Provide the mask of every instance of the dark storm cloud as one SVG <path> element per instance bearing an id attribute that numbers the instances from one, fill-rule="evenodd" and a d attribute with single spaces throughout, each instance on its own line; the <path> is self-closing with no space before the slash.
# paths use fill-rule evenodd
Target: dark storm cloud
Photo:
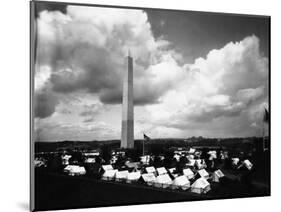
<path id="1" fill-rule="evenodd" d="M 57 3 L 52 3 L 52 4 L 44 2 L 36 2 L 35 6 L 35 10 L 36 14 L 35 12 L 36 17 L 38 17 L 40 12 L 45 10 L 52 11 L 59 11 L 63 13 L 66 13 L 66 7 L 67 5 L 63 3 L 55 2 Z"/>
<path id="2" fill-rule="evenodd" d="M 34 109 L 35 117 L 41 118 L 45 118 L 51 115 L 55 112 L 56 106 L 57 106 L 59 102 L 56 96 L 52 92 L 45 90 L 43 91 L 39 91 L 34 94 L 35 96 L 34 101 L 35 99 Z"/>
<path id="3" fill-rule="evenodd" d="M 57 93 L 66 94 L 82 90 L 86 92 L 98 94 L 100 101 L 106 104 L 117 104 L 121 103 L 122 97 L 122 83 L 123 71 L 127 69 L 123 47 L 127 51 L 128 45 L 134 53 L 135 67 L 137 67 L 134 71 L 136 81 L 139 76 L 146 78 L 143 69 L 148 68 L 149 61 L 153 51 L 160 46 L 168 44 L 162 41 L 157 44 L 151 32 L 151 28 L 147 20 L 146 14 L 141 11 L 129 12 L 120 10 L 104 10 L 97 8 L 71 7 L 67 7 L 66 14 L 56 11 L 50 11 L 42 10 L 38 19 L 38 40 L 37 57 L 38 64 L 43 65 L 50 66 L 52 71 L 49 79 L 52 85 L 52 90 Z M 146 80 L 142 80 L 142 84 L 137 82 L 134 84 L 135 90 L 135 105 L 155 104 L 165 91 L 165 89 L 155 91 L 155 88 L 148 88 Z M 102 21 L 98 21 L 96 17 L 104 16 L 104 12 L 109 12 L 114 18 L 114 12 L 118 20 L 111 20 L 111 17 L 106 16 Z M 126 17 L 131 15 L 136 22 Z"/>
<path id="4" fill-rule="evenodd" d="M 143 86 L 135 86 L 134 91 L 134 104 L 139 106 L 143 105 L 154 104 L 159 103 L 159 97 L 167 90 L 167 86 L 165 89 L 159 90 L 157 92 L 157 88 L 153 88 L 149 85 L 145 86 L 141 85 Z M 119 87 L 119 89 L 111 90 L 106 90 L 102 92 L 101 93 L 100 98 L 101 102 L 105 103 L 106 104 L 118 104 L 122 103 L 122 91 Z"/>
<path id="5" fill-rule="evenodd" d="M 85 89 L 92 93 L 98 92 L 103 89 L 111 89 L 120 86 L 121 81 L 121 77 L 118 73 L 117 65 L 108 57 L 109 53 L 105 50 L 92 47 L 85 48 L 78 44 L 74 47 L 73 47 L 69 53 L 69 58 L 72 58 L 72 60 L 67 62 L 67 65 L 65 65 L 65 70 L 57 72 L 54 72 L 51 76 L 50 81 L 52 82 L 54 91 L 63 93 L 67 93 L 76 91 L 80 89 Z"/>
<path id="6" fill-rule="evenodd" d="M 153 32 L 155 36 L 161 36 L 168 37 L 171 41 L 172 39 L 175 46 L 182 47 L 181 49 L 184 56 L 191 62 L 198 57 L 205 55 L 211 50 L 215 48 L 220 48 L 230 41 L 237 41 L 241 40 L 245 37 L 254 34 L 261 39 L 260 47 L 263 54 L 268 58 L 269 52 L 269 17 L 222 14 L 217 13 L 176 11 L 154 10 L 149 10 L 148 8 L 147 12 L 150 23 L 151 23 Z M 164 26 L 160 23 L 164 21 Z"/>

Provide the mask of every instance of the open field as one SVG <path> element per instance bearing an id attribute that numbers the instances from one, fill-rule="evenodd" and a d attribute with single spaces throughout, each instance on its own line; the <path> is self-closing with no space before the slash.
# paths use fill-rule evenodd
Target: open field
<path id="1" fill-rule="evenodd" d="M 35 190 L 36 194 L 35 205 L 37 210 L 63 209 L 76 208 L 81 208 L 107 206 L 112 206 L 138 204 L 163 203 L 167 202 L 184 201 L 205 200 L 210 199 L 233 198 L 265 196 L 270 195 L 269 189 L 243 185 L 236 183 L 229 184 L 226 186 L 220 186 L 212 183 L 212 190 L 206 194 L 195 194 L 188 191 L 175 191 L 168 189 L 155 188 L 144 185 L 134 185 L 112 182 L 107 182 L 84 177 L 72 177 L 58 174 L 38 173 L 37 171 L 35 178 Z"/>

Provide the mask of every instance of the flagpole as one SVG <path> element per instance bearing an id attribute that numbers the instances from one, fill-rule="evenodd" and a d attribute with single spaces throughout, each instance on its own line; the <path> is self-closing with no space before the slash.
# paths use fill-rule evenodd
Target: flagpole
<path id="1" fill-rule="evenodd" d="M 144 141 L 145 139 L 143 137 L 143 157 L 144 155 Z M 144 133 L 143 132 L 143 134 L 144 134 Z"/>

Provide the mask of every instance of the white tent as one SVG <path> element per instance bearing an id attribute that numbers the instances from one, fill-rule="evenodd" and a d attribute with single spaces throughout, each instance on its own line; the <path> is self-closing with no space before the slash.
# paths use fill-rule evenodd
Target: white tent
<path id="1" fill-rule="evenodd" d="M 153 183 L 154 181 L 155 183 L 156 178 L 154 174 L 152 173 L 144 173 L 146 174 L 142 174 L 141 177 L 145 183 L 149 184 L 147 185 L 152 185 Z"/>
<path id="2" fill-rule="evenodd" d="M 96 162 L 95 158 L 86 158 L 84 162 L 87 163 L 95 163 Z"/>
<path id="3" fill-rule="evenodd" d="M 45 160 L 37 158 L 35 158 L 34 163 L 35 167 L 46 167 L 46 165 Z"/>
<path id="4" fill-rule="evenodd" d="M 113 170 L 113 169 L 112 165 L 102 165 L 102 170 L 104 171 Z"/>
<path id="5" fill-rule="evenodd" d="M 72 168 L 76 166 L 77 165 L 68 165 L 64 168 L 64 172 L 69 173 Z"/>
<path id="6" fill-rule="evenodd" d="M 183 173 L 185 177 L 186 176 L 189 180 L 190 179 L 194 178 L 194 174 L 191 169 L 187 168 L 188 169 L 183 169 Z"/>
<path id="7" fill-rule="evenodd" d="M 71 165 L 67 165 L 69 166 L 65 167 L 64 171 L 68 173 L 68 174 L 72 176 L 81 175 L 85 175 L 86 173 L 86 171 L 84 167 L 83 166 Z"/>
<path id="8" fill-rule="evenodd" d="M 168 170 L 172 175 L 176 170 L 176 168 L 169 168 Z"/>
<path id="9" fill-rule="evenodd" d="M 204 169 L 200 169 L 199 171 L 198 169 L 197 175 L 198 173 L 201 178 L 209 179 L 209 173 Z"/>
<path id="10" fill-rule="evenodd" d="M 145 168 L 147 173 L 156 173 L 156 169 L 152 166 L 151 167 L 147 167 Z"/>
<path id="11" fill-rule="evenodd" d="M 73 156 L 69 155 L 63 155 L 61 156 L 62 162 L 62 164 L 65 165 L 69 165 L 69 159 Z"/>
<path id="12" fill-rule="evenodd" d="M 162 174 L 164 175 L 160 175 L 156 177 L 156 179 L 155 184 L 154 182 L 155 187 L 159 187 L 166 188 L 170 186 L 171 183 L 172 185 L 172 181 L 168 174 Z"/>
<path id="13" fill-rule="evenodd" d="M 139 180 L 139 179 L 141 176 L 141 175 L 140 171 L 136 171 L 138 172 L 132 172 L 128 173 L 127 177 L 127 181 L 128 183 Z"/>
<path id="14" fill-rule="evenodd" d="M 218 182 L 221 180 L 219 179 L 225 176 L 221 170 L 219 169 L 217 170 L 215 172 L 214 171 L 212 175 L 212 179 L 214 182 Z"/>
<path id="15" fill-rule="evenodd" d="M 115 180 L 118 181 L 126 180 L 129 173 L 128 170 L 122 170 L 124 171 L 120 171 L 116 172 L 115 176 Z"/>
<path id="16" fill-rule="evenodd" d="M 191 154 L 194 154 L 196 150 L 197 149 L 191 148 L 190 148 L 188 152 Z"/>
<path id="17" fill-rule="evenodd" d="M 178 162 L 180 159 L 180 155 L 178 154 L 174 154 L 173 158 L 175 158 Z"/>
<path id="18" fill-rule="evenodd" d="M 249 170 L 251 170 L 253 166 L 253 164 L 247 159 L 243 161 L 243 165 Z"/>
<path id="19" fill-rule="evenodd" d="M 208 152 L 209 156 L 209 160 L 217 159 L 217 152 L 215 151 L 210 151 Z"/>
<path id="20" fill-rule="evenodd" d="M 180 176 L 176 178 L 175 178 L 172 184 L 172 189 L 175 189 L 180 188 L 184 190 L 186 190 L 190 187 L 190 183 L 187 177 L 183 175 L 184 176 Z"/>
<path id="21" fill-rule="evenodd" d="M 175 178 L 179 176 L 178 172 L 177 174 L 176 172 L 175 174 L 176 168 L 171 168 L 167 170 L 170 172 L 169 173 Z"/>
<path id="22" fill-rule="evenodd" d="M 192 167 L 195 165 L 195 160 L 193 159 L 189 159 L 189 162 L 185 165 Z"/>
<path id="23" fill-rule="evenodd" d="M 191 192 L 198 193 L 198 194 L 205 193 L 206 193 L 211 189 L 210 186 L 209 182 L 204 178 L 200 178 L 196 180 L 191 186 Z"/>
<path id="24" fill-rule="evenodd" d="M 207 167 L 205 161 L 202 159 L 197 159 L 195 162 L 197 168 L 199 169 L 203 169 Z"/>
<path id="25" fill-rule="evenodd" d="M 150 159 L 150 155 L 145 155 L 140 157 L 140 161 L 144 164 L 149 164 Z"/>
<path id="26" fill-rule="evenodd" d="M 108 170 L 103 173 L 102 178 L 104 180 L 112 180 L 115 176 L 115 174 L 119 171 L 116 169 L 114 170 Z"/>
<path id="27" fill-rule="evenodd" d="M 233 158 L 231 159 L 232 161 L 232 165 L 236 165 L 234 166 L 238 165 L 238 164 L 240 160 L 239 158 Z"/>
<path id="28" fill-rule="evenodd" d="M 191 155 L 187 155 L 186 158 L 190 160 L 194 159 L 194 155 L 190 154 Z"/>
<path id="29" fill-rule="evenodd" d="M 157 168 L 157 171 L 158 175 L 167 174 L 167 170 L 163 167 L 159 167 L 161 168 Z"/>

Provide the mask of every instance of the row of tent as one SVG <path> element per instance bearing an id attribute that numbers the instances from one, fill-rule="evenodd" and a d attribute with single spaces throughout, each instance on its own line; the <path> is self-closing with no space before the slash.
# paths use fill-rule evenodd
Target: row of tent
<path id="1" fill-rule="evenodd" d="M 141 174 L 140 171 L 133 172 L 129 172 L 128 170 L 119 171 L 115 169 L 110 165 L 106 165 L 101 168 L 104 170 L 102 177 L 103 180 L 110 180 L 121 181 L 125 182 L 130 183 L 138 181 L 141 181 L 145 183 L 150 186 L 165 188 L 178 189 L 186 190 L 190 188 L 191 192 L 199 193 L 207 193 L 210 189 L 210 183 L 207 181 L 210 177 L 208 172 L 204 169 L 198 170 L 197 172 L 198 178 L 191 184 L 190 180 L 194 179 L 195 175 L 192 170 L 188 168 L 183 170 L 183 175 L 173 175 L 174 179 L 172 180 L 166 169 L 162 167 L 156 169 L 153 167 L 146 167 L 146 173 Z M 215 182 L 219 182 L 220 178 L 224 177 L 224 174 L 219 170 L 212 173 L 212 180 Z M 173 169 L 169 169 L 170 175 Z"/>

